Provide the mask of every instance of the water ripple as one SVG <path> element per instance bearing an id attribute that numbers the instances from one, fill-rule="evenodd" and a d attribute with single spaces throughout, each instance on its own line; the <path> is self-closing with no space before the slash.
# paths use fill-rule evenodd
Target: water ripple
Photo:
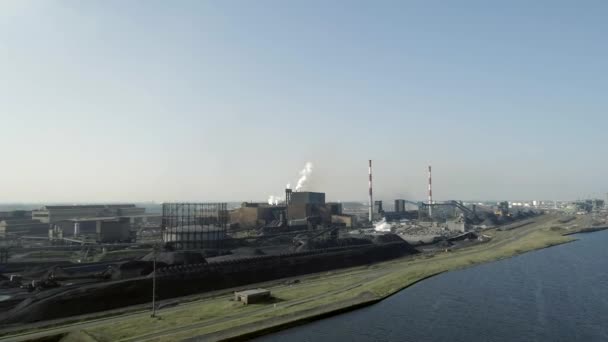
<path id="1" fill-rule="evenodd" d="M 445 273 L 417 284 L 373 306 L 260 338 L 258 341 L 312 341 L 316 342 L 333 341 L 491 341 L 495 342 L 510 341 L 608 341 L 608 231 L 579 235 L 580 241 L 525 254 L 517 257 L 458 271 Z"/>

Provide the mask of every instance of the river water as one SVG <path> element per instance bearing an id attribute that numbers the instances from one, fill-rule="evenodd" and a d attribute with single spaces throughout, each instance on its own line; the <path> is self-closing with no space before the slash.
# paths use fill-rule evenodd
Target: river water
<path id="1" fill-rule="evenodd" d="M 375 305 L 259 338 L 260 341 L 433 341 L 608 341 L 608 230 L 594 233 L 577 235 L 578 241 L 525 254 L 512 258 L 457 271 L 445 273 L 414 285 Z"/>

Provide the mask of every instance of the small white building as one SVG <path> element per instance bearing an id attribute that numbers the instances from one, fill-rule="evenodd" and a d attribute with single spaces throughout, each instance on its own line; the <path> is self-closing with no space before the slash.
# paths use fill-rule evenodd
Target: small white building
<path id="1" fill-rule="evenodd" d="M 242 291 L 235 292 L 235 298 L 234 296 L 235 301 L 239 301 L 246 305 L 251 304 L 262 302 L 267 300 L 271 298 L 271 293 L 269 290 L 258 288 L 259 289 L 254 289 Z"/>

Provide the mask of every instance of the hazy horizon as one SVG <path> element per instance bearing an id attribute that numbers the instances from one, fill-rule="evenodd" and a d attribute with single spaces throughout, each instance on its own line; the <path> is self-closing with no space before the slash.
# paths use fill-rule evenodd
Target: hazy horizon
<path id="1" fill-rule="evenodd" d="M 0 206 L 17 206 L 21 205 L 26 206 L 63 205 L 106 204 L 142 204 L 159 205 L 165 203 L 172 203 L 179 202 L 178 200 L 174 201 L 111 201 L 93 201 L 55 202 L 36 202 L 32 201 L 26 202 L 0 202 Z M 456 199 L 468 203 L 491 203 L 503 201 L 517 202 L 519 201 L 523 202 L 536 201 L 551 203 L 555 201 L 560 203 L 567 202 L 572 202 L 593 199 L 600 199 L 605 200 L 606 194 L 603 199 L 599 193 L 597 196 L 590 196 L 573 199 L 558 199 L 554 200 L 546 199 L 527 199 L 523 198 L 507 199 Z M 253 203 L 266 203 L 268 199 L 258 199 L 225 200 L 221 201 L 210 199 L 202 199 L 194 200 L 194 202 L 222 202 L 236 204 L 244 202 Z M 335 202 L 368 204 L 367 198 L 359 200 L 353 199 L 340 200 L 329 197 L 326 201 Z M 392 208 L 394 200 L 404 198 L 374 198 L 374 200 L 382 200 L 384 205 Z M 416 202 L 427 202 L 427 199 L 409 199 L 409 201 Z M 441 202 L 444 200 L 439 200 L 436 202 Z"/>
<path id="2" fill-rule="evenodd" d="M 608 2 L 522 1 L 498 2 L 358 1 L 178 1 L 7 1 L 0 2 L 0 96 L 2 163 L 0 178 L 0 203 L 67 203 L 195 201 L 263 201 L 270 195 L 282 196 L 286 183 L 295 184 L 306 161 L 315 164 L 305 190 L 326 192 L 329 200 L 367 201 L 367 159 L 374 160 L 374 198 L 426 200 L 428 164 L 433 164 L 433 199 L 564 200 L 592 197 L 606 198 L 608 187 L 605 133 L 608 122 L 608 46 L 603 43 L 608 32 Z"/>

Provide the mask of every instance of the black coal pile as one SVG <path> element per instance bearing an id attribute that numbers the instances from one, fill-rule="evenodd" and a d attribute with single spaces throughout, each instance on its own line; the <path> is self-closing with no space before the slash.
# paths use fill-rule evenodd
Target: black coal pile
<path id="1" fill-rule="evenodd" d="M 419 251 L 410 244 L 397 235 L 392 233 L 389 234 L 376 235 L 373 240 L 374 244 L 380 244 L 397 243 L 401 244 L 400 249 L 409 255 L 419 253 Z"/>
<path id="2" fill-rule="evenodd" d="M 398 236 L 399 235 L 393 234 L 383 234 L 381 235 L 375 235 L 373 239 L 373 242 L 378 244 L 385 243 L 396 242 L 405 241 Z"/>
<path id="3" fill-rule="evenodd" d="M 167 265 L 194 264 L 198 264 L 205 263 L 205 258 L 200 251 L 164 251 L 159 253 L 158 253 L 156 258 L 157 262 L 161 262 Z M 142 261 L 154 261 L 154 251 L 149 253 L 140 259 Z"/>
<path id="4" fill-rule="evenodd" d="M 498 223 L 497 219 L 493 218 L 495 219 L 490 218 L 486 218 L 481 224 L 489 227 L 494 226 L 496 226 Z"/>
<path id="5" fill-rule="evenodd" d="M 258 248 L 252 247 L 241 247 L 235 249 L 231 251 L 231 254 L 243 256 L 254 256 L 265 255 L 266 253 L 262 250 Z"/>
<path id="6" fill-rule="evenodd" d="M 10 281 L 10 278 L 4 275 L 0 274 L 0 288 L 15 288 L 20 286 L 22 282 L 18 281 Z"/>
<path id="7" fill-rule="evenodd" d="M 513 218 L 509 216 L 499 216 L 497 220 L 497 223 L 500 225 L 502 225 L 510 223 L 514 221 L 514 218 Z"/>
<path id="8" fill-rule="evenodd" d="M 479 212 L 477 215 L 479 219 L 480 223 L 479 224 L 487 226 L 494 226 L 498 224 L 498 217 L 494 213 L 485 211 L 483 212 Z"/>
<path id="9" fill-rule="evenodd" d="M 438 242 L 434 245 L 440 248 L 448 248 L 453 246 L 453 243 L 447 240 L 444 239 Z"/>
<path id="10" fill-rule="evenodd" d="M 304 244 L 305 248 L 296 248 L 296 251 L 312 250 L 319 249 L 325 249 L 329 248 L 342 247 L 364 245 L 368 245 L 372 243 L 370 240 L 366 239 L 350 237 L 349 238 L 322 240 L 309 241 L 308 243 Z"/>
<path id="11" fill-rule="evenodd" d="M 291 244 L 294 237 L 287 234 L 286 235 L 272 236 L 274 237 L 264 238 L 260 238 L 256 243 L 261 246 L 273 246 L 280 245 Z"/>
<path id="12" fill-rule="evenodd" d="M 153 261 L 131 260 L 133 261 L 128 261 L 112 266 L 108 271 L 111 275 L 111 279 L 116 280 L 120 280 L 140 277 L 145 276 L 153 272 L 154 264 L 153 266 Z M 160 268 L 168 266 L 165 262 L 157 262 L 155 267 Z"/>

